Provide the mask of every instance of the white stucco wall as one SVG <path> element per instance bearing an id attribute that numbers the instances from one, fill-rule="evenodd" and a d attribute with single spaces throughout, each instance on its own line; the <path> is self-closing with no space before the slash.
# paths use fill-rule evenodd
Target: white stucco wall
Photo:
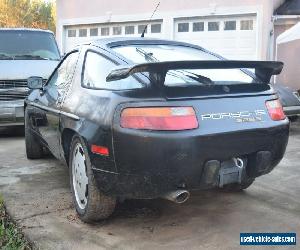
<path id="1" fill-rule="evenodd" d="M 203 0 L 162 0 L 154 19 L 163 19 L 163 29 L 162 38 L 174 39 L 174 27 L 173 29 L 174 18 L 193 16 L 230 15 L 252 13 L 257 15 L 257 56 L 261 59 L 267 59 L 270 49 L 270 41 L 271 37 L 270 33 L 273 28 L 271 19 L 274 9 L 278 7 L 284 0 L 215 0 L 211 1 Z M 57 38 L 60 48 L 63 48 L 64 27 L 69 25 L 84 24 L 119 22 L 148 20 L 158 1 L 156 0 L 100 0 L 57 0 Z"/>

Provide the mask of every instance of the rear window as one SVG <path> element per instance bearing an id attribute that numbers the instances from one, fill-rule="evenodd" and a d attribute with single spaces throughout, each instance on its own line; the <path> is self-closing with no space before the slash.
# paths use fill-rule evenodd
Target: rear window
<path id="1" fill-rule="evenodd" d="M 125 79 L 120 80 L 112 82 L 106 82 L 106 78 L 109 74 L 116 66 L 116 64 L 105 56 L 95 52 L 89 51 L 86 54 L 84 67 L 83 82 L 83 86 L 87 88 L 96 89 L 122 90 L 142 88 L 144 86 L 132 76 Z"/>
<path id="2" fill-rule="evenodd" d="M 184 46 L 172 45 L 131 45 L 129 46 L 123 46 L 112 48 L 119 54 L 136 64 L 148 62 L 170 61 L 174 61 L 213 60 L 221 60 L 213 55 L 203 51 L 202 50 Z M 169 86 L 190 84 L 203 85 L 203 77 L 208 78 L 215 84 L 242 84 L 246 83 L 259 82 L 259 80 L 254 78 L 251 73 L 247 74 L 240 69 L 199 69 L 195 70 L 175 70 L 169 71 L 166 77 L 165 85 Z M 200 75 L 202 80 L 196 76 Z"/>
<path id="3" fill-rule="evenodd" d="M 28 31 L 6 30 L 2 30 L 0 33 L 0 60 L 60 60 L 59 52 L 53 34 L 46 32 Z"/>

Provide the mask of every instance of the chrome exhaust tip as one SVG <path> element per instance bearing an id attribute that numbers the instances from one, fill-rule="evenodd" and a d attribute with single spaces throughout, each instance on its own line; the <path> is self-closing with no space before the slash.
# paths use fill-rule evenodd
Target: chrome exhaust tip
<path id="1" fill-rule="evenodd" d="M 176 203 L 179 204 L 181 204 L 185 202 L 189 199 L 190 195 L 190 193 L 186 190 L 175 190 L 177 191 L 172 191 L 168 193 L 165 194 L 162 198 L 163 198 Z"/>

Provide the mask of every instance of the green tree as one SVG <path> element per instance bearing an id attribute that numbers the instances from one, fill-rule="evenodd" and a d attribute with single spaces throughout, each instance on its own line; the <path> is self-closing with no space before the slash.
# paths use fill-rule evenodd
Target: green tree
<path id="1" fill-rule="evenodd" d="M 0 27 L 21 27 L 34 28 L 49 29 L 55 32 L 55 2 L 45 2 L 41 0 L 0 0 Z"/>

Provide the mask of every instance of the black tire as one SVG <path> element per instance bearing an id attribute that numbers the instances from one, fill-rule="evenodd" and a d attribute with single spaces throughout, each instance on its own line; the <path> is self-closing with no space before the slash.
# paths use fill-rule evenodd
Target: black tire
<path id="1" fill-rule="evenodd" d="M 25 138 L 26 154 L 28 159 L 39 159 L 43 157 L 43 147 L 34 136 L 32 130 L 31 131 L 31 126 L 30 119 L 28 114 L 28 110 L 26 108 L 25 113 L 25 118 L 24 116 L 25 122 Z"/>
<path id="2" fill-rule="evenodd" d="M 294 122 L 298 121 L 298 116 L 290 116 L 292 117 L 288 117 L 290 121 L 290 122 Z"/>
<path id="3" fill-rule="evenodd" d="M 222 188 L 224 191 L 231 192 L 239 192 L 246 189 L 252 185 L 255 179 L 253 178 L 246 178 L 240 183 L 234 183 L 226 185 Z"/>
<path id="4" fill-rule="evenodd" d="M 91 166 L 91 164 L 86 145 L 82 138 L 81 139 L 78 135 L 74 135 L 70 146 L 69 161 L 69 166 L 71 189 L 73 198 L 73 202 L 77 212 L 80 218 L 83 222 L 90 223 L 96 221 L 102 220 L 108 218 L 113 212 L 115 208 L 116 204 L 116 198 L 104 195 L 98 188 L 94 176 Z M 74 187 L 73 182 L 73 166 L 72 168 L 74 151 L 78 143 L 80 143 L 83 149 L 83 152 L 85 156 L 85 161 L 86 169 L 88 180 L 87 194 L 86 199 L 87 197 L 87 202 L 84 208 L 80 208 L 76 199 Z"/>

